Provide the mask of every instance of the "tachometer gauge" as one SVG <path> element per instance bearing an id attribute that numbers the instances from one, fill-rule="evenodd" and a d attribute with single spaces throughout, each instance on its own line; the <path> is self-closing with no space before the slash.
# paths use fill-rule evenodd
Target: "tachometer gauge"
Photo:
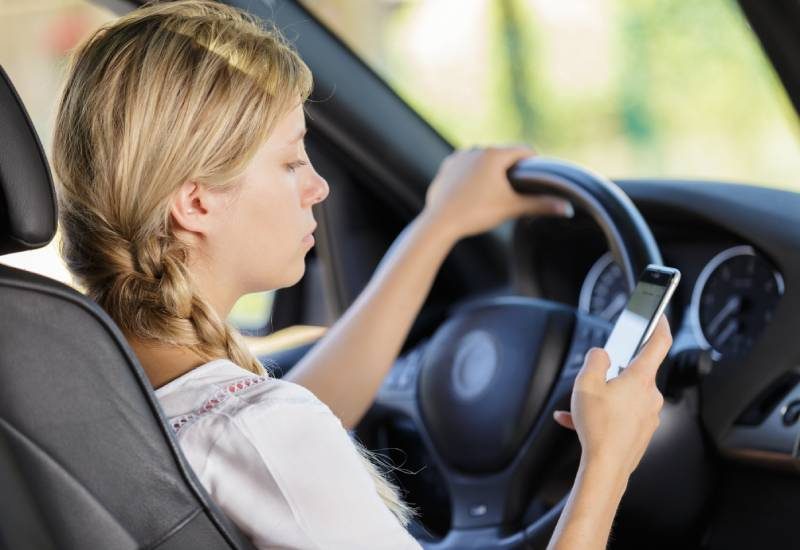
<path id="1" fill-rule="evenodd" d="M 750 246 L 738 246 L 723 251 L 710 260 L 699 276 L 693 292 L 691 308 L 693 328 L 700 343 L 711 350 L 714 357 L 740 357 L 748 352 L 772 317 L 775 308 L 784 291 L 783 277 Z"/>
<path id="2" fill-rule="evenodd" d="M 623 271 L 614 261 L 612 254 L 608 252 L 599 258 L 590 269 L 582 285 L 579 301 L 579 309 L 612 322 L 615 321 L 626 305 L 629 294 Z"/>

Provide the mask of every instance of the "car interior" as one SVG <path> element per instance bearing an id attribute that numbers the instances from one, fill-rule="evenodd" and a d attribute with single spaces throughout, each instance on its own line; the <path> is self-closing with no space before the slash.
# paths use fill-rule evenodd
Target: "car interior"
<path id="1" fill-rule="evenodd" d="M 638 275 L 650 262 L 680 268 L 683 277 L 667 313 L 675 341 L 657 381 L 666 398 L 659 429 L 630 480 L 612 529 L 609 548 L 694 548 L 699 549 L 800 548 L 800 530 L 793 524 L 800 508 L 800 289 L 800 193 L 728 181 L 651 178 L 611 179 L 567 160 L 539 157 L 518 164 L 507 174 L 517 192 L 557 194 L 576 205 L 575 218 L 533 218 L 461 241 L 447 258 L 390 374 L 353 436 L 399 467 L 390 473 L 420 513 L 409 529 L 425 548 L 545 548 L 570 490 L 581 452 L 575 434 L 552 421 L 552 410 L 568 408 L 573 381 L 589 348 L 603 344 Z M 187 464 L 135 355 L 114 323 L 99 306 L 67 284 L 0 263 L 0 548 L 70 548 L 247 549 L 253 546 L 211 500 Z M 297 286 L 276 291 L 272 312 L 273 331 L 297 325 L 331 324 L 354 300 L 397 235 L 423 207 L 426 187 L 453 146 L 317 17 L 299 2 L 228 0 L 231 4 L 291 30 L 291 40 L 314 74 L 315 88 L 307 109 L 309 157 L 334 191 L 316 208 L 318 245 L 308 258 L 307 274 Z M 54 185 L 42 143 L 9 75 L 0 68 L 0 256 L 45 246 L 55 237 L 57 216 Z M 740 5 L 796 107 L 800 109 L 800 6 L 790 0 L 768 3 L 741 0 Z M 475 397 L 453 377 L 475 331 L 494 337 L 504 351 L 488 387 Z M 313 339 L 269 350 L 259 358 L 281 377 L 313 346 Z M 108 4 L 119 15 L 137 7 L 136 1 L 116 0 Z"/>

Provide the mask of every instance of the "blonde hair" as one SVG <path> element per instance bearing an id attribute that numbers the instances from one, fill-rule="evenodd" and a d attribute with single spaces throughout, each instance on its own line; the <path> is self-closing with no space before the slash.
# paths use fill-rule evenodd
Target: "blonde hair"
<path id="1" fill-rule="evenodd" d="M 237 330 L 218 315 L 194 285 L 187 263 L 190 249 L 173 234 L 170 199 L 184 181 L 194 181 L 212 190 L 236 189 L 242 173 L 281 116 L 309 96 L 313 82 L 309 69 L 278 31 L 246 12 L 208 0 L 150 3 L 99 28 L 72 52 L 57 112 L 53 142 L 53 164 L 58 182 L 62 256 L 78 285 L 110 315 L 128 337 L 190 349 L 206 360 L 225 357 L 258 375 L 265 372 L 259 360 L 248 350 Z M 356 445 L 375 481 L 379 495 L 405 525 L 410 511 L 377 469 L 370 455 Z"/>

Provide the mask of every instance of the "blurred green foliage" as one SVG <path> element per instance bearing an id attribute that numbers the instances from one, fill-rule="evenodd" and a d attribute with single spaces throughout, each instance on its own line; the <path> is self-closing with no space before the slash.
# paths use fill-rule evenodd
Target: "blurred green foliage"
<path id="1" fill-rule="evenodd" d="M 662 0 L 458 0 L 375 2 L 371 0 L 306 0 L 306 4 L 387 80 L 394 89 L 455 146 L 501 142 L 528 142 L 544 154 L 570 159 L 613 177 L 675 177 L 724 179 L 800 190 L 800 129 L 798 119 L 751 29 L 733 0 L 676 1 Z"/>
<path id="2" fill-rule="evenodd" d="M 262 335 L 267 334 L 270 330 L 270 315 L 272 308 L 272 304 L 274 297 L 274 291 L 247 294 L 243 296 L 236 302 L 229 315 L 227 320 L 243 332 L 249 335 Z"/>

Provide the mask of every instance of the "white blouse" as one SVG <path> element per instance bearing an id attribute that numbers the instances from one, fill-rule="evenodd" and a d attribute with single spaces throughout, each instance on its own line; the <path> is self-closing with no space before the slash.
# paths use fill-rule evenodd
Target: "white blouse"
<path id="1" fill-rule="evenodd" d="M 297 384 L 251 373 L 225 358 L 199 366 L 155 391 L 190 465 L 214 501 L 259 548 L 370 549 L 420 549 L 419 544 L 412 538 L 379 497 L 371 477 L 362 464 L 352 441 L 338 418 L 308 390 Z"/>

